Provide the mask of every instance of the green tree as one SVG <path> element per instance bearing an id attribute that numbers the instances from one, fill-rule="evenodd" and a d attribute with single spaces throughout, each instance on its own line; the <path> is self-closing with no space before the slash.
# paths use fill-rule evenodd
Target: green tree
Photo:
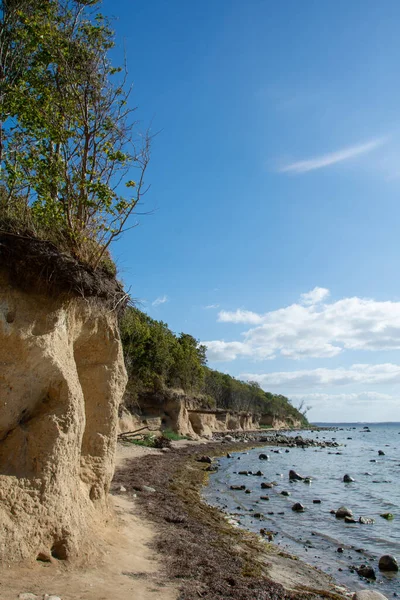
<path id="1" fill-rule="evenodd" d="M 146 191 L 144 178 L 149 161 L 150 135 L 140 135 L 133 117 L 134 108 L 130 107 L 130 89 L 127 85 L 126 68 L 113 67 L 108 55 L 114 44 L 113 33 L 107 19 L 97 11 L 98 0 L 60 0 L 33 2 L 33 10 L 25 10 L 26 3 L 21 0 L 2 0 L 0 7 L 2 22 L 2 49 L 0 53 L 0 81 L 3 100 L 0 118 L 2 125 L 1 152 L 1 180 L 3 203 L 9 209 L 18 197 L 37 232 L 48 236 L 55 232 L 72 254 L 95 267 L 99 264 L 110 243 L 125 230 L 128 221 Z M 20 47 L 18 61 L 10 64 L 10 48 Z M 136 173 L 136 178 L 131 177 L 132 168 Z"/>

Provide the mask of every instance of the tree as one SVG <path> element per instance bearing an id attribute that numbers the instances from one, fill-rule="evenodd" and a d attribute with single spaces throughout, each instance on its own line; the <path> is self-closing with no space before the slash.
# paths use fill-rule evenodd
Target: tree
<path id="1" fill-rule="evenodd" d="M 1 118 L 3 135 L 1 142 L 1 184 L 8 209 L 18 197 L 38 234 L 50 236 L 56 232 L 58 243 L 67 247 L 73 255 L 94 267 L 98 266 L 111 242 L 126 229 L 128 221 L 146 191 L 144 179 L 150 156 L 150 135 L 140 135 L 133 117 L 134 108 L 129 105 L 131 88 L 127 87 L 127 72 L 125 67 L 113 67 L 108 55 L 114 44 L 113 33 L 106 18 L 95 11 L 99 0 L 40 0 L 33 3 L 34 9 L 26 11 L 24 0 L 2 0 L 0 6 L 3 23 L 0 56 L 0 71 L 3 99 Z M 10 48 L 17 46 L 21 49 L 19 58 L 10 66 Z M 138 176 L 133 180 L 129 174 L 133 168 Z"/>

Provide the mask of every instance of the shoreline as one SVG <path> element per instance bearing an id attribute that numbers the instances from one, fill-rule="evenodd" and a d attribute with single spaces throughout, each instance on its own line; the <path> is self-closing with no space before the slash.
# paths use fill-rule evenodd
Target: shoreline
<path id="1" fill-rule="evenodd" d="M 170 451 L 136 452 L 137 445 L 123 446 L 124 463 L 116 470 L 113 486 L 114 494 L 122 485 L 128 495 L 136 494 L 135 503 L 140 515 L 155 525 L 156 536 L 151 546 L 165 561 L 165 568 L 170 580 L 180 583 L 180 600 L 191 600 L 196 597 L 212 600 L 229 598 L 238 600 L 269 599 L 283 600 L 290 599 L 342 598 L 350 596 L 350 592 L 325 573 L 282 550 L 279 546 L 264 541 L 257 535 L 231 525 L 227 516 L 218 509 L 207 505 L 201 496 L 201 491 L 207 480 L 210 464 L 197 461 L 201 455 L 217 457 L 229 452 L 245 451 L 250 448 L 265 446 L 267 441 L 225 442 L 206 441 L 202 442 L 176 442 Z"/>

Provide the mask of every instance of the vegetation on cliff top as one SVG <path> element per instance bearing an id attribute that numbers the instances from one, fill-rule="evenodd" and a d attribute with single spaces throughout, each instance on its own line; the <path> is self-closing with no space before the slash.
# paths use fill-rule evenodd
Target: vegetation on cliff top
<path id="1" fill-rule="evenodd" d="M 127 222 L 145 193 L 144 177 L 149 160 L 150 139 L 148 135 L 141 135 L 134 120 L 125 68 L 113 67 L 108 55 L 114 44 L 113 33 L 107 19 L 97 11 L 98 0 L 0 0 L 0 230 L 5 234 L 20 234 L 50 241 L 61 251 L 94 268 L 102 265 L 115 269 L 108 255 L 109 244 L 127 228 Z M 134 168 L 137 177 L 131 179 Z"/>
<path id="2" fill-rule="evenodd" d="M 229 410 L 250 412 L 260 415 L 265 414 L 277 419 L 299 421 L 303 424 L 307 424 L 306 417 L 296 409 L 285 396 L 264 392 L 256 382 L 243 382 L 229 375 L 211 369 L 206 366 L 206 347 L 193 337 L 184 333 L 174 334 L 164 322 L 155 320 L 136 308 L 127 308 L 121 323 L 121 334 L 129 380 L 127 392 L 128 403 L 140 406 L 141 396 L 159 392 L 166 388 L 180 388 L 189 394 L 198 396 L 203 406 Z"/>

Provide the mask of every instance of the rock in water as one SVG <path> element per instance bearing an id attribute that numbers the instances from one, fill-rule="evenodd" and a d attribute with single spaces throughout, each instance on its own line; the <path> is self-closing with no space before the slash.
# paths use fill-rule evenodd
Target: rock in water
<path id="1" fill-rule="evenodd" d="M 395 557 L 391 555 L 382 555 L 384 556 L 380 557 L 378 566 L 381 571 L 392 571 L 397 572 L 399 569 L 398 563 Z"/>
<path id="2" fill-rule="evenodd" d="M 379 456 L 384 456 L 385 454 L 385 452 L 381 450 L 379 450 L 378 453 Z"/>
<path id="3" fill-rule="evenodd" d="M 296 472 L 294 470 L 290 470 L 289 473 L 289 480 L 293 481 L 298 480 L 303 480 L 304 478 L 304 477 L 300 475 Z"/>
<path id="4" fill-rule="evenodd" d="M 352 478 L 349 474 L 345 474 L 343 478 L 343 482 L 349 483 L 350 482 L 354 482 L 354 478 Z"/>
<path id="5" fill-rule="evenodd" d="M 354 518 L 349 516 L 345 516 L 344 521 L 346 522 L 344 523 L 352 524 L 357 522 Z"/>
<path id="6" fill-rule="evenodd" d="M 267 454 L 263 454 L 263 453 L 259 455 L 259 460 L 269 460 L 269 456 Z"/>
<path id="7" fill-rule="evenodd" d="M 292 506 L 292 510 L 295 512 L 304 512 L 305 510 L 305 508 L 301 503 L 297 502 Z"/>
<path id="8" fill-rule="evenodd" d="M 365 516 L 360 516 L 359 521 L 359 523 L 364 524 L 368 524 L 366 525 L 372 524 L 376 521 L 372 518 L 364 517 Z"/>
<path id="9" fill-rule="evenodd" d="M 353 514 L 351 510 L 344 506 L 343 506 L 336 510 L 335 514 L 336 518 L 340 519 L 344 519 L 346 516 L 349 517 L 353 517 Z"/>
<path id="10" fill-rule="evenodd" d="M 374 590 L 358 590 L 353 596 L 353 600 L 388 600 L 386 596 L 385 596 L 379 592 Z"/>
<path id="11" fill-rule="evenodd" d="M 391 513 L 382 513 L 384 514 L 379 515 L 383 518 L 387 520 L 392 520 L 394 519 L 394 515 Z"/>
<path id="12" fill-rule="evenodd" d="M 374 580 L 376 579 L 376 576 L 375 572 L 373 568 L 367 565 L 361 565 L 356 571 L 359 576 Z"/>

